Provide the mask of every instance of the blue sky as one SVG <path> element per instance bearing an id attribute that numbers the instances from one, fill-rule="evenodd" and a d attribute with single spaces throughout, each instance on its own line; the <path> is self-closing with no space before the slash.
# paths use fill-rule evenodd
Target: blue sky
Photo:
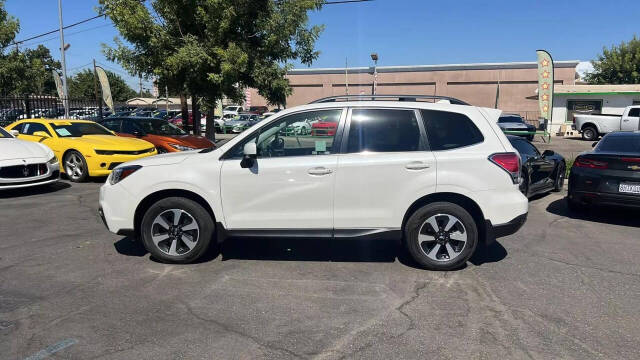
<path id="1" fill-rule="evenodd" d="M 375 0 L 371 2 L 325 6 L 320 12 L 312 12 L 310 18 L 312 24 L 325 24 L 326 28 L 316 45 L 321 54 L 312 67 L 343 67 L 347 57 L 350 66 L 371 66 L 369 54 L 375 51 L 380 55 L 379 65 L 447 64 L 456 63 L 529 61 L 535 60 L 535 49 L 546 48 L 556 60 L 591 60 L 607 46 L 631 39 L 634 33 L 640 35 L 640 1 L 615 0 L 609 1 L 582 0 L 578 1 L 558 0 L 535 0 L 487 1 L 459 0 L 454 2 L 418 0 Z M 117 34 L 109 20 L 97 19 L 65 31 L 66 41 L 72 45 L 67 52 L 67 67 L 71 75 L 90 63 L 93 58 L 113 70 L 125 73 L 117 64 L 109 63 L 101 53 L 100 43 L 110 43 Z M 6 9 L 21 21 L 20 39 L 57 28 L 57 0 L 7 0 Z M 64 22 L 68 24 L 96 15 L 97 0 L 63 0 Z M 55 57 L 59 57 L 59 39 L 55 34 L 26 43 L 34 47 L 41 42 L 50 48 Z M 127 76 L 128 81 L 137 90 L 137 80 Z"/>

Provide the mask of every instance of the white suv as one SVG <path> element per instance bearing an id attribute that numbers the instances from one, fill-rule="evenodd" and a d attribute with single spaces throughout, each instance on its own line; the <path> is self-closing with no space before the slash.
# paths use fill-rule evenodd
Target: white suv
<path id="1" fill-rule="evenodd" d="M 152 256 L 163 261 L 179 263 L 192 262 L 226 238 L 240 236 L 318 238 L 402 238 L 412 257 L 425 268 L 443 270 L 459 267 L 467 261 L 478 245 L 517 231 L 527 219 L 528 201 L 519 190 L 520 157 L 496 124 L 501 111 L 470 106 L 454 99 L 431 103 L 398 97 L 398 101 L 380 101 L 376 95 L 372 101 L 332 98 L 282 111 L 253 127 L 218 148 L 159 155 L 123 164 L 115 169 L 100 190 L 100 212 L 109 230 L 117 234 L 138 236 Z M 323 136 L 303 135 L 287 130 L 289 125 L 312 118 L 326 130 Z"/>

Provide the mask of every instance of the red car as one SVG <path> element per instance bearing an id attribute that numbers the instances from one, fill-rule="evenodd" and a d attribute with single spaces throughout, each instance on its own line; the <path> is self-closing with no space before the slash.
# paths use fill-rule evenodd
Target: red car
<path id="1" fill-rule="evenodd" d="M 176 126 L 180 128 L 184 128 L 184 122 L 182 118 L 182 114 L 181 113 L 176 116 L 167 120 L 167 121 Z M 188 111 L 189 115 L 188 122 L 187 121 L 188 126 L 193 127 L 193 116 L 192 111 Z M 206 119 L 205 114 L 201 113 L 201 124 L 203 124 L 205 119 Z"/>
<path id="2" fill-rule="evenodd" d="M 311 136 L 334 136 L 337 129 L 338 123 L 334 122 L 317 121 L 311 125 Z"/>

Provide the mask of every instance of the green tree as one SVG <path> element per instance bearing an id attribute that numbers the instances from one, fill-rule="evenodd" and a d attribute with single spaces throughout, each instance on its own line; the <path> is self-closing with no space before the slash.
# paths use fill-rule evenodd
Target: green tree
<path id="1" fill-rule="evenodd" d="M 636 84 L 640 83 L 640 40 L 635 35 L 630 42 L 623 42 L 618 45 L 614 45 L 610 49 L 604 48 L 602 54 L 598 56 L 597 60 L 591 62 L 594 68 L 593 71 L 585 75 L 585 80 L 591 84 Z"/>
<path id="2" fill-rule="evenodd" d="M 94 71 L 91 69 L 85 69 L 70 78 L 68 84 L 69 94 L 71 98 L 81 98 L 94 99 L 96 95 L 95 92 Z M 108 78 L 111 91 L 114 102 L 123 102 L 133 97 L 137 97 L 137 93 L 128 85 L 122 77 L 115 73 L 105 70 Z M 100 85 L 98 81 L 98 88 Z"/>
<path id="3" fill-rule="evenodd" d="M 114 23 L 121 35 L 131 46 L 116 38 L 114 47 L 103 45 L 105 54 L 111 61 L 117 61 L 132 74 L 158 77 L 160 84 L 166 84 L 172 93 L 187 93 L 196 99 L 202 98 L 205 105 L 213 104 L 224 96 L 236 101 L 243 100 L 243 90 L 248 87 L 254 88 L 272 104 L 282 105 L 292 90 L 285 76 L 289 61 L 299 59 L 303 64 L 310 65 L 319 54 L 314 47 L 323 26 L 308 26 L 308 11 L 320 9 L 325 0 L 151 0 L 147 2 L 136 0 L 100 0 L 101 9 Z M 213 137 L 213 116 L 207 116 L 207 136 Z M 215 106 L 205 106 L 211 109 Z"/>

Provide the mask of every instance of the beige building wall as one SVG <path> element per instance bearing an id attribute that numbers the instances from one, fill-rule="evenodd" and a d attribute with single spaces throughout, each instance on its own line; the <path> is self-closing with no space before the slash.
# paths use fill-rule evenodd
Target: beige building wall
<path id="1" fill-rule="evenodd" d="M 458 98 L 476 106 L 494 107 L 496 103 L 497 87 L 500 82 L 498 107 L 504 111 L 520 113 L 530 119 L 536 119 L 538 114 L 535 93 L 537 86 L 537 63 L 533 62 L 505 63 L 442 65 L 398 66 L 378 67 L 377 94 L 388 94 L 442 95 Z M 348 94 L 371 94 L 373 83 L 373 68 L 349 68 L 345 77 L 345 68 L 333 69 L 306 69 L 292 70 L 287 76 L 294 92 L 287 100 L 287 107 L 305 104 L 323 97 L 346 94 L 347 89 L 345 84 L 348 79 Z M 571 85 L 575 84 L 576 68 L 578 61 L 555 61 L 555 84 Z M 268 105 L 265 99 L 258 95 L 256 89 L 251 89 L 251 105 Z"/>

